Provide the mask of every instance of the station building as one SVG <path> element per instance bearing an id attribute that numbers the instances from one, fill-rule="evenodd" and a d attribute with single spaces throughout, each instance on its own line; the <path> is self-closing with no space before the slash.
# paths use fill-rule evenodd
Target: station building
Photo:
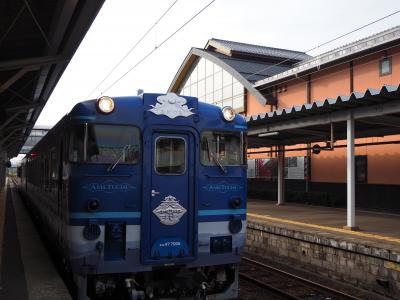
<path id="1" fill-rule="evenodd" d="M 23 155 L 26 155 L 47 133 L 51 128 L 51 126 L 41 125 L 34 125 L 30 133 L 20 151 L 18 157 L 11 159 L 11 165 L 7 170 L 7 175 L 17 175 L 17 169 L 23 157 Z"/>
<path id="2" fill-rule="evenodd" d="M 20 154 L 27 154 L 50 130 L 52 128 L 51 126 L 41 125 L 35 125 L 32 129 L 29 135 L 21 149 L 19 153 Z"/>
<path id="3" fill-rule="evenodd" d="M 289 111 L 304 104 L 323 103 L 339 97 L 363 94 L 367 99 L 371 93 L 385 90 L 385 86 L 400 86 L 400 25 L 313 57 L 302 52 L 210 38 L 204 49 L 192 48 L 187 55 L 169 87 L 169 91 L 196 97 L 203 101 L 223 106 L 230 105 L 250 120 L 262 117 L 267 113 Z M 286 159 L 285 171 L 286 201 L 337 206 L 346 206 L 346 141 L 336 137 L 337 124 L 332 124 L 319 130 L 298 130 L 313 136 L 323 137 L 324 143 L 292 144 L 284 148 Z M 368 138 L 356 138 L 355 143 L 355 159 L 356 207 L 395 211 L 400 212 L 400 203 L 398 196 L 400 189 L 400 177 L 398 173 L 400 166 L 400 136 L 395 134 L 400 126 L 400 117 L 393 114 L 374 119 L 373 125 L 363 121 L 357 122 L 355 129 L 369 126 Z M 277 146 L 249 149 L 249 196 L 272 200 L 276 199 Z M 382 125 L 389 129 L 385 133 L 374 136 L 373 129 Z M 266 135 L 265 139 L 274 138 Z"/>

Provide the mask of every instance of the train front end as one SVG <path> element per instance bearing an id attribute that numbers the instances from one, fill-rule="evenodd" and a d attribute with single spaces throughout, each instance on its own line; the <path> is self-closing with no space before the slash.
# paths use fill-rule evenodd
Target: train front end
<path id="1" fill-rule="evenodd" d="M 70 139 L 69 212 L 70 220 L 68 246 L 70 253 L 70 263 L 78 285 L 86 290 L 80 298 L 103 299 L 123 292 L 130 299 L 151 298 L 161 299 L 186 298 L 228 299 L 237 297 L 238 289 L 237 267 L 245 244 L 246 214 L 246 195 L 245 120 L 228 108 L 222 110 L 215 106 L 200 102 L 194 97 L 182 97 L 171 93 L 166 95 L 154 94 L 145 94 L 140 97 L 112 99 L 103 105 L 108 112 L 101 112 L 100 103 L 87 102 L 80 104 L 71 112 L 72 134 Z"/>

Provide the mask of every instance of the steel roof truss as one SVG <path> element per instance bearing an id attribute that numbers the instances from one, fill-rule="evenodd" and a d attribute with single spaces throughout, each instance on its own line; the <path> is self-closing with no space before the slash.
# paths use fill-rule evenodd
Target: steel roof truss
<path id="1" fill-rule="evenodd" d="M 33 102 L 33 101 L 20 94 L 20 93 L 13 90 L 14 89 L 9 88 L 8 91 L 12 93 L 15 97 L 17 97 L 22 100 L 28 104 L 32 104 Z"/>
<path id="2" fill-rule="evenodd" d="M 295 145 L 308 143 L 327 142 L 329 137 L 304 135 L 306 136 L 295 136 L 287 138 L 281 139 L 276 139 L 256 137 L 249 137 L 249 144 L 251 148 L 265 147 L 278 146 L 282 145 L 283 146 Z M 399 128 L 376 128 L 361 130 L 356 130 L 355 135 L 356 138 L 362 138 L 374 136 L 380 136 L 394 135 L 399 133 Z M 335 132 L 335 140 L 342 140 L 346 139 L 346 131 Z M 286 132 L 282 132 L 282 134 L 286 133 L 290 133 L 291 131 Z M 340 124 L 343 125 L 343 123 Z"/>
<path id="3" fill-rule="evenodd" d="M 389 116 L 378 116 L 371 119 L 361 119 L 358 121 L 367 124 L 378 125 L 392 127 L 400 128 L 400 119 L 399 117 Z"/>
<path id="4" fill-rule="evenodd" d="M 15 119 L 23 112 L 21 111 L 17 111 L 19 112 L 16 112 L 10 117 L 2 124 L 0 126 L 0 131 L 1 131 L 9 124 Z"/>
<path id="5" fill-rule="evenodd" d="M 67 60 L 63 55 L 55 55 L 51 56 L 44 56 L 29 58 L 13 60 L 4 61 L 0 61 L 0 71 L 2 71 L 18 69 L 26 67 L 42 67 L 40 66 L 50 65 L 62 62 L 68 62 L 68 58 Z"/>
<path id="6" fill-rule="evenodd" d="M 37 108 L 43 106 L 43 104 L 39 103 L 35 103 L 31 104 L 23 105 L 6 108 L 7 113 L 8 112 L 15 112 L 13 111 L 20 112 L 25 112 L 30 109 L 33 108 Z"/>
<path id="7" fill-rule="evenodd" d="M 37 66 L 28 66 L 23 68 L 17 72 L 11 77 L 6 81 L 4 83 L 0 84 L 0 93 L 4 92 L 6 90 L 11 86 L 17 81 L 21 78 L 28 72 L 33 71 L 39 69 L 39 67 Z"/>

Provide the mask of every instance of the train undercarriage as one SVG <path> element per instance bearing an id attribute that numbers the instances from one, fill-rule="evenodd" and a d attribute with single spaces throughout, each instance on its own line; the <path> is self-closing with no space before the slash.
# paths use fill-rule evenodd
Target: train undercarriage
<path id="1" fill-rule="evenodd" d="M 85 299 L 98 300 L 121 299 L 138 300 L 147 299 L 235 299 L 238 294 L 238 273 L 236 264 L 193 268 L 177 267 L 177 266 L 154 268 L 152 272 L 145 272 L 134 274 L 103 274 L 83 276 L 75 276 L 75 282 L 77 286 L 77 299 L 81 300 Z"/>

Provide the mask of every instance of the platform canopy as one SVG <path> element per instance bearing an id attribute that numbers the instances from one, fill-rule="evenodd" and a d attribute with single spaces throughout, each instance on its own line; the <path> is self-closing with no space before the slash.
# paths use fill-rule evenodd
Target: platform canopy
<path id="1" fill-rule="evenodd" d="M 100 9 L 104 1 L 67 0 L 49 1 L 6 0 L 0 2 L 0 154 L 9 158 L 17 155 L 62 74 Z"/>
<path id="2" fill-rule="evenodd" d="M 340 96 L 335 99 L 327 99 L 309 104 L 305 104 L 288 108 L 276 110 L 272 112 L 256 115 L 247 118 L 248 130 L 248 140 L 249 148 L 276 146 L 283 146 L 319 142 L 330 141 L 333 128 L 334 140 L 346 140 L 347 132 L 346 121 L 351 117 L 355 123 L 355 138 L 400 134 L 400 86 L 383 86 L 380 90 L 368 89 L 363 93 L 355 92 L 348 96 Z"/>
<path id="3" fill-rule="evenodd" d="M 383 86 L 380 90 L 368 89 L 363 93 L 353 93 L 349 96 L 340 96 L 335 99 L 328 99 L 285 109 L 276 110 L 272 112 L 249 117 L 247 120 L 248 124 L 248 148 L 278 146 L 278 205 L 284 204 L 284 161 L 285 146 L 292 145 L 328 141 L 331 147 L 336 140 L 346 139 L 347 157 L 347 224 L 344 228 L 351 229 L 357 229 L 355 218 L 355 138 L 383 136 L 396 134 L 400 134 L 400 86 Z"/>

